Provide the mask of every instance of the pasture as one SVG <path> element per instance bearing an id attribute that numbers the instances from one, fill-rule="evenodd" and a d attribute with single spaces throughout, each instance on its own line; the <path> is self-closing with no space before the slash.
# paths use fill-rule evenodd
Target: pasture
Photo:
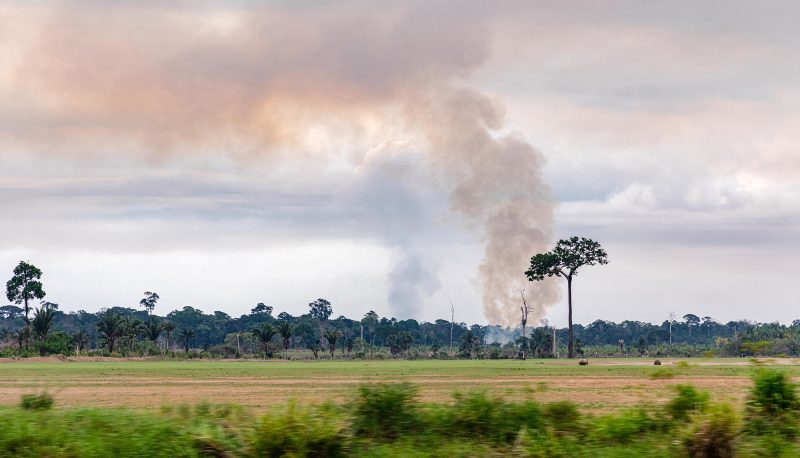
<path id="1" fill-rule="evenodd" d="M 18 404 L 21 395 L 43 391 L 51 393 L 59 406 L 152 408 L 166 405 L 207 403 L 218 404 L 237 404 L 258 412 L 293 401 L 303 404 L 343 403 L 352 397 L 361 383 L 394 382 L 409 382 L 419 387 L 420 400 L 424 402 L 448 402 L 454 392 L 484 390 L 489 394 L 509 399 L 530 399 L 541 402 L 568 400 L 577 403 L 585 413 L 609 413 L 633 406 L 661 405 L 674 395 L 673 385 L 691 384 L 710 393 L 713 399 L 741 406 L 752 384 L 751 377 L 756 365 L 747 359 L 701 359 L 681 360 L 663 359 L 663 366 L 652 366 L 652 359 L 592 359 L 589 366 L 578 366 L 576 360 L 420 360 L 358 361 L 158 360 L 84 359 L 31 358 L 26 360 L 6 360 L 0 363 L 0 405 Z M 795 377 L 800 376 L 800 359 L 762 360 L 758 365 L 773 367 Z"/>

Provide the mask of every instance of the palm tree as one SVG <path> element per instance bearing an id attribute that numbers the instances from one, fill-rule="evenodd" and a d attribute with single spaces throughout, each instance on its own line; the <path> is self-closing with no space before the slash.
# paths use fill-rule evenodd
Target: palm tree
<path id="1" fill-rule="evenodd" d="M 186 354 L 187 353 L 189 352 L 189 346 L 190 340 L 194 335 L 194 331 L 191 329 L 185 329 L 180 332 L 180 337 L 184 342 Z"/>
<path id="2" fill-rule="evenodd" d="M 103 313 L 97 323 L 97 330 L 105 337 L 109 352 L 113 352 L 116 339 L 120 336 L 123 330 L 123 321 L 120 315 L 109 309 Z"/>
<path id="3" fill-rule="evenodd" d="M 176 327 L 175 323 L 169 321 L 165 321 L 162 326 L 167 335 L 167 343 L 166 341 L 167 351 L 170 348 L 172 332 L 176 329 Z"/>
<path id="4" fill-rule="evenodd" d="M 73 340 L 77 347 L 77 353 L 80 354 L 89 342 L 89 335 L 85 331 L 81 329 L 73 336 Z"/>
<path id="5" fill-rule="evenodd" d="M 324 332 L 323 336 L 328 343 L 329 348 L 332 358 L 334 355 L 337 341 L 340 335 L 339 331 L 335 329 L 329 329 Z"/>
<path id="6" fill-rule="evenodd" d="M 277 332 L 273 326 L 267 323 L 262 323 L 260 328 L 256 328 L 252 330 L 252 334 L 258 339 L 261 344 L 266 360 L 269 350 L 269 348 L 273 339 Z"/>
<path id="7" fill-rule="evenodd" d="M 155 343 L 159 336 L 163 328 L 164 323 L 160 322 L 156 319 L 151 317 L 148 321 L 143 324 L 143 329 L 145 337 L 149 340 Z"/>
<path id="8" fill-rule="evenodd" d="M 283 341 L 283 347 L 285 352 L 288 351 L 291 342 L 291 338 L 294 332 L 294 327 L 287 321 L 279 321 L 276 326 L 278 334 L 282 337 Z"/>
<path id="9" fill-rule="evenodd" d="M 46 339 L 53 321 L 54 315 L 54 311 L 48 307 L 42 307 L 35 310 L 33 319 L 31 321 L 31 328 L 33 333 L 42 344 Z M 40 346 L 40 354 L 43 356 L 45 352 L 44 346 Z"/>

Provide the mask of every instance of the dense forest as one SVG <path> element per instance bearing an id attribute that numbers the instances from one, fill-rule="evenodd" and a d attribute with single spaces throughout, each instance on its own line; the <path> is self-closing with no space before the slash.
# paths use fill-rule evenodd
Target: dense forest
<path id="1" fill-rule="evenodd" d="M 24 307 L 10 305 L 0 306 L 0 355 L 84 354 L 133 356 L 183 353 L 192 357 L 227 357 L 258 356 L 303 358 L 402 357 L 420 357 L 509 358 L 518 357 L 523 349 L 535 357 L 564 356 L 567 330 L 545 326 L 533 327 L 523 340 L 520 329 L 475 325 L 439 320 L 428 322 L 381 317 L 371 311 L 359 318 L 333 317 L 333 307 L 325 298 L 310 302 L 308 313 L 296 317 L 284 312 L 276 314 L 273 308 L 262 303 L 256 305 L 249 314 L 233 317 L 222 311 L 207 313 L 189 306 L 160 316 L 150 313 L 158 296 L 150 292 L 142 301 L 142 309 L 114 307 L 94 313 L 84 311 L 62 312 L 54 303 L 42 302 L 26 322 Z M 584 356 L 727 356 L 800 355 L 800 319 L 791 325 L 737 321 L 720 323 L 709 317 L 687 314 L 682 319 L 655 324 L 633 321 L 614 322 L 599 320 L 587 325 L 574 325 L 578 354 Z"/>

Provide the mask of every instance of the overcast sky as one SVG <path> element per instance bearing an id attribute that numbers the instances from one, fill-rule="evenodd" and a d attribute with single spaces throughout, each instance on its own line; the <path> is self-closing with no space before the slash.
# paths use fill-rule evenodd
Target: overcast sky
<path id="1" fill-rule="evenodd" d="M 0 2 L 0 267 L 9 274 L 19 259 L 29 260 L 43 270 L 47 298 L 68 310 L 137 305 L 144 290 L 159 292 L 158 314 L 188 305 L 240 315 L 260 301 L 298 315 L 318 296 L 331 300 L 335 313 L 357 318 L 371 309 L 383 315 L 430 320 L 449 317 L 451 299 L 459 321 L 507 323 L 516 316 L 526 259 L 571 234 L 595 238 L 607 248 L 610 264 L 582 269 L 575 283 L 575 320 L 585 324 L 597 319 L 663 321 L 670 310 L 727 320 L 790 321 L 800 317 L 795 291 L 800 213 L 800 7 L 797 2 L 415 2 L 175 2 L 4 2 Z M 526 286 L 540 318 L 566 324 L 564 283 Z"/>

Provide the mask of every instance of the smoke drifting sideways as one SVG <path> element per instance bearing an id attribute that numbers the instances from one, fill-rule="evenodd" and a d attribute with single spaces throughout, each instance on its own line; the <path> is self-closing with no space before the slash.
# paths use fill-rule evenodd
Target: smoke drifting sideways
<path id="1" fill-rule="evenodd" d="M 536 306 L 531 319 L 543 316 L 545 307 L 558 299 L 552 282 L 528 284 L 522 273 L 531 254 L 548 249 L 552 237 L 553 202 L 542 176 L 543 155 L 518 135 L 502 134 L 504 112 L 499 102 L 467 86 L 463 81 L 489 57 L 491 39 L 482 18 L 486 12 L 464 8 L 456 19 L 446 3 L 362 3 L 304 8 L 284 4 L 265 6 L 162 6 L 156 3 L 102 2 L 89 7 L 7 8 L 0 15 L 0 51 L 14 51 L 0 77 L 0 102 L 9 108 L 0 124 L 0 148 L 77 158 L 130 156 L 153 161 L 172 156 L 215 153 L 228 155 L 237 162 L 272 161 L 278 164 L 305 158 L 333 163 L 349 162 L 354 170 L 365 170 L 382 161 L 382 145 L 401 144 L 426 154 L 416 164 L 434 184 L 449 195 L 451 208 L 485 243 L 484 258 L 476 273 L 488 322 L 510 325 L 519 322 L 520 290 L 526 288 L 528 300 Z M 417 310 L 427 296 L 442 287 L 425 256 L 414 247 L 412 238 L 396 244 L 399 261 L 388 277 L 391 307 L 404 314 Z"/>

